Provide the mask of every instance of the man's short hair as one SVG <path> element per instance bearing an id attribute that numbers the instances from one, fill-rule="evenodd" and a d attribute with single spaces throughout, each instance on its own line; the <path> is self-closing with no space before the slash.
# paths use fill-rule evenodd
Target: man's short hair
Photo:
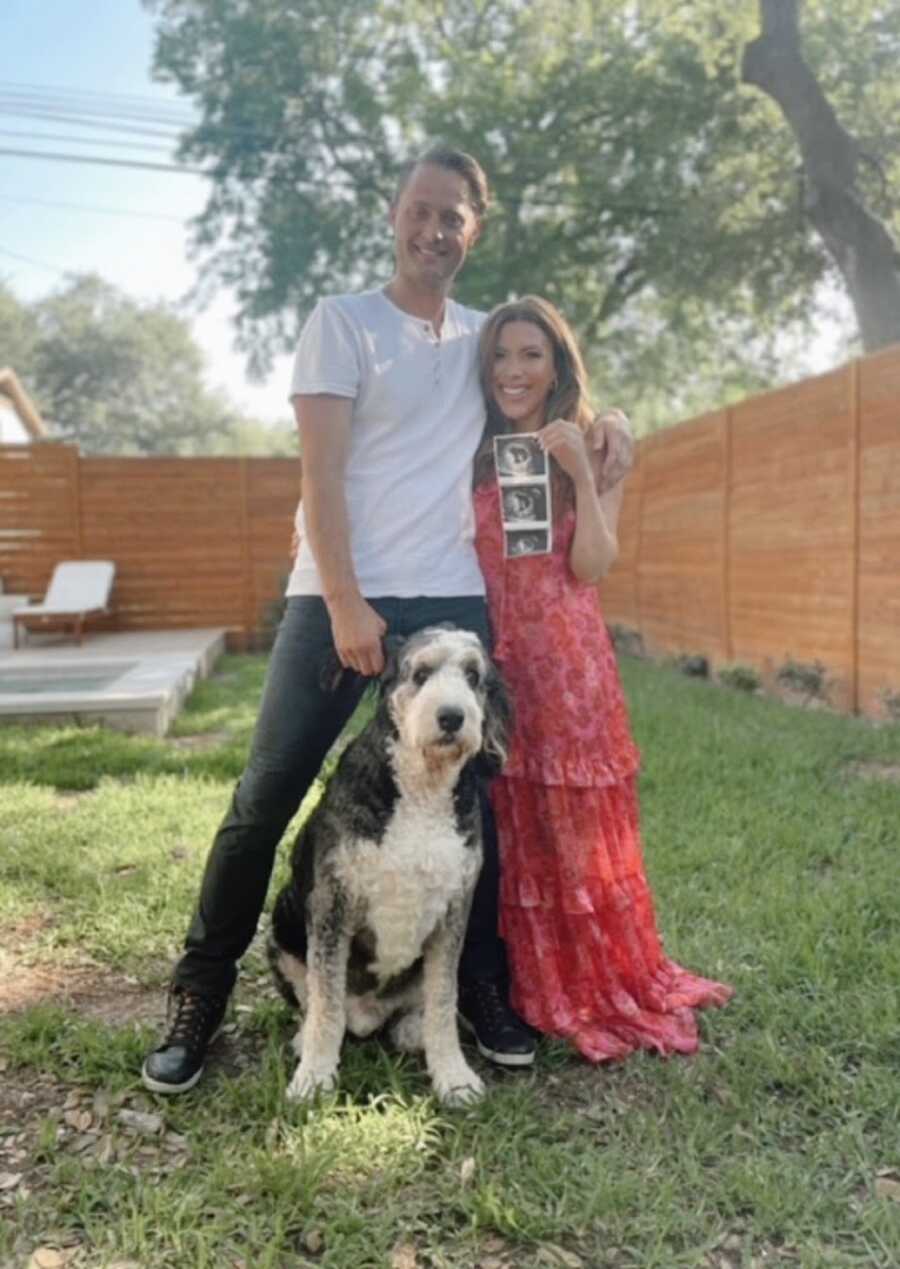
<path id="1" fill-rule="evenodd" d="M 489 207 L 490 195 L 486 174 L 476 159 L 469 154 L 443 143 L 435 143 L 422 153 L 404 163 L 400 169 L 393 202 L 396 203 L 415 171 L 423 165 L 430 164 L 456 173 L 464 179 L 469 191 L 469 201 L 479 220 L 484 217 Z"/>

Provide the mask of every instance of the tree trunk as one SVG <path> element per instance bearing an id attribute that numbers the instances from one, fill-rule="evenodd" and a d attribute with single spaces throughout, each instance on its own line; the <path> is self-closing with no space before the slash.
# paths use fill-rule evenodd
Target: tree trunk
<path id="1" fill-rule="evenodd" d="M 776 101 L 797 139 L 803 162 L 806 211 L 838 267 L 854 305 L 864 349 L 868 352 L 900 340 L 900 256 L 886 227 L 863 206 L 856 184 L 861 152 L 858 143 L 844 130 L 801 52 L 798 16 L 800 0 L 759 0 L 761 34 L 743 48 L 742 81 L 759 88 Z"/>

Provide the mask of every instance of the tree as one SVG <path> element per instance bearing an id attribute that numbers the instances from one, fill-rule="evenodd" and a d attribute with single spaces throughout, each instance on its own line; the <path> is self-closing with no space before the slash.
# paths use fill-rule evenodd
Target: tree
<path id="1" fill-rule="evenodd" d="M 0 292 L 0 334 L 4 329 L 4 311 L 10 312 L 26 353 L 26 381 L 55 437 L 78 442 L 84 452 L 98 454 L 178 454 L 234 452 L 240 427 L 248 425 L 222 393 L 211 391 L 204 384 L 204 359 L 186 321 L 165 304 L 137 302 L 95 275 L 73 278 L 61 290 L 29 306 L 19 305 L 8 292 Z"/>
<path id="2" fill-rule="evenodd" d="M 224 456 L 297 457 L 299 453 L 299 439 L 296 427 L 293 423 L 275 424 L 266 424 L 253 419 L 238 418 L 228 432 L 221 435 L 211 447 L 209 452 Z"/>
<path id="3" fill-rule="evenodd" d="M 317 295 L 383 281 L 391 265 L 386 213 L 398 160 L 436 135 L 475 152 L 487 167 L 498 201 L 476 260 L 461 276 L 459 298 L 483 306 L 524 291 L 538 291 L 559 301 L 589 344 L 602 381 L 631 400 L 647 383 L 656 394 L 694 373 L 698 349 L 734 383 L 752 383 L 771 362 L 780 332 L 810 323 L 815 293 L 832 264 L 800 213 L 791 138 L 773 125 L 770 104 L 740 83 L 739 50 L 752 36 L 746 8 L 708 0 L 681 7 L 664 0 L 566 0 L 254 0 L 145 0 L 158 16 L 155 70 L 195 100 L 202 120 L 183 140 L 182 156 L 211 171 L 212 191 L 195 236 L 208 285 L 233 285 L 240 297 L 239 340 L 256 367 L 292 340 Z M 811 48 L 824 66 L 837 64 L 875 0 L 834 0 L 811 11 Z M 855 117 L 870 120 L 862 88 L 900 106 L 887 51 L 892 33 L 872 16 L 864 30 L 873 65 L 852 63 Z"/>
<path id="4" fill-rule="evenodd" d="M 186 323 L 162 303 L 143 304 L 131 299 L 94 274 L 75 278 L 59 292 L 33 305 L 39 331 L 34 374 L 42 409 L 60 438 L 77 441 L 85 452 L 128 454 L 188 453 L 206 449 L 218 433 L 228 431 L 233 418 L 225 401 L 209 393 L 203 385 L 203 359 Z"/>
<path id="5" fill-rule="evenodd" d="M 11 368 L 24 383 L 32 374 L 38 337 L 37 322 L 29 309 L 18 300 L 6 284 L 0 279 L 0 369 Z"/>
<path id="6" fill-rule="evenodd" d="M 295 429 L 270 427 L 238 411 L 223 393 L 206 388 L 204 355 L 194 339 L 189 324 L 167 304 L 136 301 L 96 276 L 75 277 L 50 297 L 26 305 L 0 280 L 0 368 L 11 365 L 34 398 L 55 438 L 76 441 L 85 452 L 100 454 L 200 454 L 289 456 L 298 453 Z"/>
<path id="7" fill-rule="evenodd" d="M 900 340 L 900 254 L 885 224 L 867 207 L 861 185 L 862 170 L 867 162 L 886 185 L 884 168 L 878 157 L 863 147 L 842 125 L 802 52 L 799 20 L 800 0 L 759 0 L 761 33 L 743 48 L 742 79 L 770 96 L 778 104 L 796 139 L 802 157 L 805 210 L 835 262 L 856 310 L 864 348 L 870 351 Z M 900 59 L 900 21 L 890 25 L 886 11 L 872 14 L 893 40 L 895 75 Z"/>

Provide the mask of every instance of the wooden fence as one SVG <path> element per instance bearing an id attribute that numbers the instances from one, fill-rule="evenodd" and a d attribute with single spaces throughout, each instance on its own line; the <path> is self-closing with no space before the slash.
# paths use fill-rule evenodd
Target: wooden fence
<path id="1" fill-rule="evenodd" d="M 640 443 L 638 461 L 624 500 L 620 560 L 603 587 L 606 619 L 638 630 L 652 653 L 704 653 L 715 664 L 743 662 L 770 679 L 787 660 L 825 665 L 831 701 L 839 708 L 880 715 L 892 693 L 900 705 L 900 347 L 894 347 L 824 375 L 744 401 L 653 435 Z"/>
<path id="2" fill-rule="evenodd" d="M 837 707 L 879 714 L 889 693 L 900 693 L 900 346 L 829 373 L 686 422 L 642 441 L 623 507 L 620 561 L 602 587 L 607 619 L 639 630 L 652 653 L 705 653 L 715 664 L 745 662 L 771 677 L 786 660 L 824 663 Z M 299 489 L 299 461 L 287 459 L 87 458 L 68 445 L 0 446 L 0 575 L 9 591 L 42 593 L 58 559 L 111 558 L 117 563 L 115 627 L 123 629 L 224 625 L 234 647 L 252 646 L 265 636 L 267 619 L 288 570 L 292 519 Z"/>
<path id="3" fill-rule="evenodd" d="M 55 444 L 0 447 L 0 575 L 8 592 L 42 594 L 57 560 L 100 557 L 116 562 L 114 627 L 121 630 L 225 626 L 231 647 L 251 647 L 265 638 L 273 604 L 279 599 L 289 567 L 292 522 L 301 483 L 298 459 L 222 458 L 127 458 L 81 457 L 75 447 Z"/>

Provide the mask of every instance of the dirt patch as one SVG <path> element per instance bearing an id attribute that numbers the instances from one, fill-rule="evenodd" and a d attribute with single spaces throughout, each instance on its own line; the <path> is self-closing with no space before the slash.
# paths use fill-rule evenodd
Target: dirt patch
<path id="1" fill-rule="evenodd" d="M 900 764 L 883 763 L 871 761 L 867 762 L 860 761 L 850 763 L 847 769 L 849 774 L 858 778 L 872 780 L 879 780 L 900 783 Z"/>
<path id="2" fill-rule="evenodd" d="M 0 950 L 0 1014 L 12 1014 L 39 1004 L 53 1004 L 76 1009 L 81 1016 L 116 1025 L 146 1020 L 149 1014 L 155 1019 L 159 1016 L 158 992 L 142 989 L 135 979 L 112 973 L 87 957 L 49 956 L 45 949 L 38 950 L 35 945 L 37 938 L 52 927 L 52 921 L 44 915 L 35 915 L 13 925 L 4 936 L 4 945 Z"/>
<path id="3" fill-rule="evenodd" d="M 157 1003 L 160 992 L 143 990 L 131 980 L 102 970 L 90 962 L 53 965 L 46 962 L 21 963 L 4 950 L 0 952 L 0 1014 L 13 1014 L 39 1004 L 52 1004 L 78 1011 L 79 1016 L 118 1026 L 133 1022 L 159 1018 L 160 1011 Z"/>

